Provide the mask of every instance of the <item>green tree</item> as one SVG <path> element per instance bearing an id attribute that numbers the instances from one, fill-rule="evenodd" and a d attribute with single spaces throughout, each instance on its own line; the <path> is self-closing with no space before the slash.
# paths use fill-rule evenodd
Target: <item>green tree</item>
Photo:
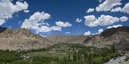
<path id="1" fill-rule="evenodd" d="M 113 42 L 112 48 L 111 48 L 113 53 L 115 53 L 116 52 L 115 47 L 115 43 Z"/>

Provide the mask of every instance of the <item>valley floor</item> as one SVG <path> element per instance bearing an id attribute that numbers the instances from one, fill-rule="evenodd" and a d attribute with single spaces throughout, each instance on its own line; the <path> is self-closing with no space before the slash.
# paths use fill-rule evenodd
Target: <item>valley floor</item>
<path id="1" fill-rule="evenodd" d="M 109 61 L 109 63 L 105 63 L 107 64 L 117 64 L 119 61 L 119 59 L 123 59 L 125 58 L 124 56 L 122 57 L 117 58 L 119 56 L 120 56 L 119 52 L 116 50 L 115 50 L 114 46 L 111 46 L 111 49 L 107 48 L 102 48 L 92 47 L 90 46 L 88 47 L 81 44 L 72 44 L 66 43 L 62 43 L 60 44 L 56 44 L 45 49 L 37 49 L 37 50 L 35 49 L 31 50 L 15 51 L 4 50 L 0 50 L 0 64 L 8 64 L 6 63 L 13 64 L 102 64 Z M 116 59 L 117 60 L 110 60 L 111 58 L 115 58 L 116 56 Z M 129 62 L 129 61 L 126 62 L 120 64 L 129 64 L 128 62 Z M 110 63 L 110 61 L 111 61 L 113 62 L 111 63 Z"/>

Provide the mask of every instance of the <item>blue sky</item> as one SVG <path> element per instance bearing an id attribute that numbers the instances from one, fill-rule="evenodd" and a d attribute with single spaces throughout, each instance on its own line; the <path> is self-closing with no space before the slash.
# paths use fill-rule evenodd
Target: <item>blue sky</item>
<path id="1" fill-rule="evenodd" d="M 48 36 L 56 34 L 75 35 L 83 34 L 87 35 L 98 34 L 104 30 L 109 28 L 110 27 L 115 27 L 113 28 L 120 26 L 129 26 L 129 19 L 128 21 L 129 13 L 129 0 L 11 0 L 0 0 L 0 25 L 4 27 L 8 27 L 13 29 L 18 28 L 25 28 L 29 29 L 34 33 L 40 34 L 44 36 Z M 5 5 L 9 4 L 8 5 L 8 6 Z M 78 17 L 78 22 L 77 20 Z M 33 18 L 35 19 L 32 19 Z"/>

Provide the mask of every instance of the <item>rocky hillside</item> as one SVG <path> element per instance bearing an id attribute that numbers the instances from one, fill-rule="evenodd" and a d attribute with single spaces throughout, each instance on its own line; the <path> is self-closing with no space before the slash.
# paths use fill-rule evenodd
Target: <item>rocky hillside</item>
<path id="1" fill-rule="evenodd" d="M 22 49 L 26 50 L 24 49 L 35 49 L 47 47 L 53 44 L 52 43 L 52 42 L 45 38 L 40 36 L 41 35 L 34 34 L 32 33 L 27 29 L 22 28 L 18 29 L 13 29 L 15 30 L 4 28 L 5 27 L 0 27 L 0 49 L 8 49 L 13 50 Z"/>
<path id="2" fill-rule="evenodd" d="M 121 27 L 108 29 L 104 31 L 99 35 L 89 36 L 89 37 L 85 39 L 84 44 L 88 46 L 103 47 L 108 47 L 113 44 L 114 41 L 115 44 L 117 49 L 129 49 L 129 27 L 125 26 L 123 27 Z"/>
<path id="3" fill-rule="evenodd" d="M 48 36 L 47 39 L 54 42 L 55 43 L 78 43 L 82 44 L 83 42 L 87 37 L 88 36 L 80 35 L 74 35 L 68 36 L 61 34 L 57 34 L 59 35 Z"/>

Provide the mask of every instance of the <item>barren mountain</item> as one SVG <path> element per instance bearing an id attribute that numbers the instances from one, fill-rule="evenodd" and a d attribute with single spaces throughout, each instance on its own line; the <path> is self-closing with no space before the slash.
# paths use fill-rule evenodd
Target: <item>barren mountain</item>
<path id="1" fill-rule="evenodd" d="M 61 34 L 56 35 L 48 36 L 47 39 L 54 42 L 55 43 L 78 43 L 82 44 L 83 42 L 87 37 L 88 36 L 80 35 L 72 35 L 68 36 Z"/>
<path id="2" fill-rule="evenodd" d="M 108 29 L 104 31 L 99 35 L 97 35 L 89 36 L 89 37 L 85 39 L 84 44 L 88 46 L 103 47 L 108 47 L 113 44 L 114 41 L 115 44 L 117 49 L 129 49 L 129 27 L 125 26 L 123 27 L 121 27 Z"/>
<path id="3" fill-rule="evenodd" d="M 24 49 L 35 49 L 47 47 L 53 44 L 52 43 L 52 42 L 43 37 L 42 37 L 39 35 L 31 33 L 28 29 L 21 28 L 19 29 L 13 29 L 15 30 L 4 28 L 5 27 L 0 27 L 0 49 L 8 49 L 13 50 L 22 49 L 26 50 Z"/>

